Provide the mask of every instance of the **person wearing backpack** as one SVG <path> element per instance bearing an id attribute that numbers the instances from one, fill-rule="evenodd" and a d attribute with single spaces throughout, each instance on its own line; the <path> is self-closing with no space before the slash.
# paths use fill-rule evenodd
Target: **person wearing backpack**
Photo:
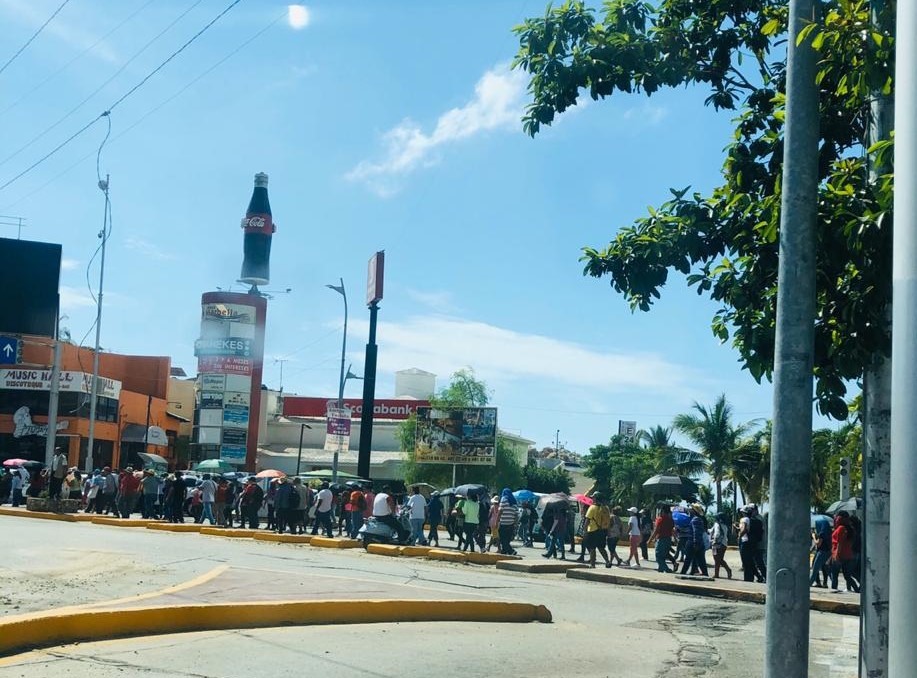
<path id="1" fill-rule="evenodd" d="M 713 554 L 715 568 L 714 577 L 719 579 L 721 567 L 725 568 L 728 579 L 732 579 L 732 571 L 725 559 L 725 555 L 727 550 L 729 534 L 728 522 L 728 516 L 724 513 L 718 513 L 714 524 L 710 531 L 710 537 L 711 547 Z"/>

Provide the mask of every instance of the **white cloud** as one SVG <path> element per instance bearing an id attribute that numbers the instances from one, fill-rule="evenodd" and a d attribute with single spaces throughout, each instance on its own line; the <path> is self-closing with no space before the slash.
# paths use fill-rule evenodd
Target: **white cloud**
<path id="1" fill-rule="evenodd" d="M 175 255 L 165 251 L 156 245 L 145 240 L 138 238 L 130 237 L 125 242 L 126 248 L 137 252 L 149 259 L 161 261 L 172 260 L 176 258 Z"/>
<path id="2" fill-rule="evenodd" d="M 61 311 L 72 311 L 79 308 L 92 307 L 96 305 L 96 303 L 89 294 L 88 291 L 68 286 L 60 286 L 59 290 Z"/>
<path id="3" fill-rule="evenodd" d="M 67 271 L 76 270 L 79 266 L 80 262 L 76 260 L 64 258 L 61 262 L 61 270 Z"/>
<path id="4" fill-rule="evenodd" d="M 405 292 L 408 297 L 417 303 L 440 313 L 453 312 L 458 309 L 454 303 L 452 293 L 447 291 L 425 290 L 406 289 Z"/>
<path id="5" fill-rule="evenodd" d="M 118 55 L 104 42 L 100 43 L 98 37 L 76 25 L 73 15 L 65 15 L 66 9 L 45 27 L 44 32 L 53 35 L 70 46 L 82 50 L 91 48 L 91 53 L 107 62 L 116 63 L 119 59 Z M 36 3 L 31 0 L 0 0 L 0 8 L 18 22 L 26 25 L 33 31 L 43 24 L 49 16 L 48 6 L 44 4 L 40 7 L 35 7 Z"/>
<path id="6" fill-rule="evenodd" d="M 692 399 L 703 377 L 690 367 L 670 362 L 660 355 L 649 351 L 594 350 L 576 343 L 564 341 L 541 335 L 521 333 L 481 322 L 438 316 L 415 316 L 401 323 L 385 322 L 379 326 L 380 344 L 384 342 L 385 350 L 380 352 L 380 369 L 390 373 L 409 364 L 440 375 L 448 375 L 465 366 L 472 366 L 481 379 L 489 383 L 535 380 L 540 388 L 568 388 L 585 389 L 594 395 L 610 393 L 636 395 L 656 394 L 660 396 Z"/>
<path id="7" fill-rule="evenodd" d="M 291 4 L 288 8 L 287 20 L 290 27 L 296 30 L 300 30 L 308 26 L 311 21 L 311 14 L 308 8 L 305 5 Z"/>
<path id="8" fill-rule="evenodd" d="M 668 117 L 668 109 L 661 106 L 645 103 L 645 104 L 625 110 L 622 117 L 627 121 L 637 123 L 645 127 L 653 126 L 657 125 Z"/>
<path id="9" fill-rule="evenodd" d="M 345 176 L 348 180 L 363 182 L 378 194 L 385 197 L 397 191 L 396 179 L 423 167 L 435 164 L 438 159 L 434 155 L 437 150 L 448 144 L 470 138 L 481 133 L 499 129 L 521 129 L 526 80 L 524 73 L 510 70 L 507 65 L 500 65 L 485 73 L 475 86 L 475 96 L 463 106 L 451 109 L 440 115 L 432 131 L 427 133 L 416 123 L 407 119 L 384 134 L 383 138 L 386 148 L 383 159 L 376 161 L 362 161 Z"/>

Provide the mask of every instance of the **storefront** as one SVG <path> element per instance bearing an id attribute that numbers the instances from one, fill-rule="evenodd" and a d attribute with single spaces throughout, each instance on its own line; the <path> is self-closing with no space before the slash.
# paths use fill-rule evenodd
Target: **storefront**
<path id="1" fill-rule="evenodd" d="M 97 392 L 92 467 L 140 465 L 139 453 L 147 451 L 171 459 L 179 422 L 166 414 L 167 385 L 170 366 L 169 357 L 129 356 L 103 353 L 100 357 L 100 377 Z M 44 461 L 48 410 L 51 385 L 51 347 L 48 338 L 21 336 L 21 356 L 17 365 L 0 366 L 0 460 L 19 458 Z M 86 469 L 88 461 L 88 444 L 92 382 L 91 367 L 93 363 L 92 351 L 64 343 L 62 351 L 56 444 L 68 454 L 70 464 Z M 143 441 L 148 422 L 151 427 L 147 442 Z"/>

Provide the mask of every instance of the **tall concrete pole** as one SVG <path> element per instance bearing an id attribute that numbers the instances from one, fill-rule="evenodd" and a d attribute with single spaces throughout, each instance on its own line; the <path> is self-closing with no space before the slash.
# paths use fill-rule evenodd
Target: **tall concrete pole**
<path id="1" fill-rule="evenodd" d="M 917 627 L 917 584 L 913 576 L 913 558 L 917 535 L 917 493 L 914 488 L 917 477 L 917 418 L 913 415 L 917 407 L 917 314 L 917 3 L 905 0 L 897 2 L 896 71 L 895 117 L 896 123 L 893 268 L 893 325 L 892 354 L 894 362 L 892 381 L 890 520 L 896 538 L 890 542 L 889 653 L 888 676 L 912 676 L 917 663 L 917 643 L 914 639 L 914 631 Z"/>
<path id="2" fill-rule="evenodd" d="M 50 472 L 55 451 L 60 385 L 60 373 L 62 353 L 61 342 L 55 338 L 53 349 L 53 357 L 47 421 L 47 433 L 45 451 L 45 463 Z"/>
<path id="3" fill-rule="evenodd" d="M 790 0 L 787 76 L 787 95 L 779 254 L 774 384 L 774 402 L 769 511 L 765 668 L 765 678 L 783 678 L 808 675 L 810 503 L 811 446 L 815 301 L 815 250 L 817 213 L 819 116 L 816 77 L 816 54 L 808 40 L 797 47 L 797 36 L 802 29 L 820 18 L 817 0 Z"/>
<path id="4" fill-rule="evenodd" d="M 864 372 L 864 437 L 863 494 L 864 502 L 862 555 L 860 675 L 872 678 L 886 678 L 888 671 L 889 541 L 889 502 L 891 475 L 890 457 L 892 365 L 891 356 L 877 355 Z M 872 92 L 868 146 L 889 138 L 894 126 L 894 99 L 880 90 Z M 894 35 L 894 16 L 888 0 L 870 0 L 872 31 L 889 36 Z M 881 181 L 881 176 L 891 171 L 890 163 L 873 155 L 870 159 L 869 180 L 874 185 Z M 890 305 L 886 310 L 887 325 L 891 327 L 892 309 Z"/>

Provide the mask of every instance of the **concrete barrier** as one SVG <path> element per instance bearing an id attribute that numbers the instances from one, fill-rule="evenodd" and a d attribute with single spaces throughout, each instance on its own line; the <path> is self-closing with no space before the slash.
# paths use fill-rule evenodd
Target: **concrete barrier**
<path id="1" fill-rule="evenodd" d="M 519 561 L 501 561 L 496 564 L 496 569 L 536 574 L 549 574 L 564 573 L 572 569 L 580 569 L 588 567 L 584 564 L 573 561 L 555 561 L 541 562 Z"/>
<path id="2" fill-rule="evenodd" d="M 192 523 L 151 523 L 145 527 L 151 530 L 175 532 L 200 532 L 204 525 Z"/>
<path id="3" fill-rule="evenodd" d="M 482 565 L 494 565 L 502 561 L 508 561 L 523 560 L 520 556 L 507 555 L 496 553 L 486 553 L 472 552 L 467 554 L 467 562 Z"/>
<path id="4" fill-rule="evenodd" d="M 469 600 L 436 601 L 414 600 L 322 600 L 318 601 L 288 601 L 130 608 L 121 610 L 97 610 L 58 614 L 42 613 L 0 619 L 0 657 L 28 650 L 78 642 L 90 642 L 123 637 L 230 629 L 275 627 L 291 625 L 455 621 L 500 622 L 551 622 L 551 613 L 546 607 L 532 604 Z"/>
<path id="5" fill-rule="evenodd" d="M 254 540 L 282 543 L 304 544 L 309 545 L 314 537 L 311 535 L 302 535 L 280 534 L 269 532 L 260 532 L 254 531 L 252 536 Z"/>
<path id="6" fill-rule="evenodd" d="M 463 563 L 467 562 L 467 554 L 457 550 L 431 549 L 424 557 L 431 560 L 438 560 L 442 561 Z"/>
<path id="7" fill-rule="evenodd" d="M 0 507 L 0 515 L 38 519 L 50 520 L 62 522 L 79 522 L 76 514 L 60 514 L 48 512 L 28 511 L 21 509 Z"/>
<path id="8" fill-rule="evenodd" d="M 123 527 L 137 527 L 144 528 L 155 521 L 140 519 L 124 519 L 115 517 L 99 516 L 95 516 L 90 518 L 93 524 L 114 526 Z"/>
<path id="9" fill-rule="evenodd" d="M 325 548 L 335 548 L 339 549 L 358 548 L 362 548 L 362 543 L 360 540 L 341 538 L 332 538 L 315 536 L 310 540 L 310 545 Z"/>
<path id="10" fill-rule="evenodd" d="M 396 545 L 386 544 L 380 544 L 372 543 L 367 546 L 367 552 L 378 555 L 393 556 L 397 557 L 402 555 L 402 547 Z"/>
<path id="11" fill-rule="evenodd" d="M 202 527 L 199 532 L 204 535 L 234 538 L 253 538 L 255 534 L 255 530 L 221 528 L 217 527 Z"/>

